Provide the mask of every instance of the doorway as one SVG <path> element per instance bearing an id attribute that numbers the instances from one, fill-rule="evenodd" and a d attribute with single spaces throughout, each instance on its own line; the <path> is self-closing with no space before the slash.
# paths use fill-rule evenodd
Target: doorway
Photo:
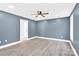
<path id="1" fill-rule="evenodd" d="M 20 19 L 20 41 L 28 40 L 28 20 L 22 19 Z"/>

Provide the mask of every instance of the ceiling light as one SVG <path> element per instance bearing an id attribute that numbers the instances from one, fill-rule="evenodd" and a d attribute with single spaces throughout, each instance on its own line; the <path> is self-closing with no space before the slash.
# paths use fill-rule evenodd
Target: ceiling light
<path id="1" fill-rule="evenodd" d="M 9 9 L 13 9 L 15 7 L 11 5 L 7 7 L 11 8 Z"/>

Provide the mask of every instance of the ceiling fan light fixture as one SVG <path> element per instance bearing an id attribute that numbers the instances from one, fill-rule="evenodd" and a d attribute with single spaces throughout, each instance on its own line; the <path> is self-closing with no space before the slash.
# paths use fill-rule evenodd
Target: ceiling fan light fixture
<path id="1" fill-rule="evenodd" d="M 46 17 L 44 16 L 50 13 L 44 13 L 41 11 L 37 11 L 36 14 L 32 14 L 37 16 L 34 17 L 37 17 L 39 16 Z"/>

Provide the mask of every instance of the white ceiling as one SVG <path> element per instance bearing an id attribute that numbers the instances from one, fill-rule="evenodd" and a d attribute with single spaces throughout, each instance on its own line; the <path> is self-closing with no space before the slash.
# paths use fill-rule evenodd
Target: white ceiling
<path id="1" fill-rule="evenodd" d="M 50 19 L 55 18 L 66 17 L 70 16 L 70 15 L 76 4 L 77 3 L 0 3 L 0 10 L 8 12 L 14 14 L 25 17 L 31 19 L 38 21 L 39 20 Z M 41 16 L 36 18 L 35 15 L 31 15 L 34 14 L 35 14 L 37 10 L 40 10 L 44 12 L 48 12 L 49 14 L 45 16 L 47 17 L 41 17 Z"/>

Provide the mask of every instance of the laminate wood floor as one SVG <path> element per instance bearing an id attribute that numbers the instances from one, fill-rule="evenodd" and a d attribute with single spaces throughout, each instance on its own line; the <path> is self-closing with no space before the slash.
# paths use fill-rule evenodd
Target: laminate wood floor
<path id="1" fill-rule="evenodd" d="M 6 48 L 0 49 L 0 56 L 74 56 L 74 54 L 68 42 L 63 42 L 52 40 L 41 39 L 35 38 L 37 39 L 27 40 L 26 40 L 20 43 Z"/>

